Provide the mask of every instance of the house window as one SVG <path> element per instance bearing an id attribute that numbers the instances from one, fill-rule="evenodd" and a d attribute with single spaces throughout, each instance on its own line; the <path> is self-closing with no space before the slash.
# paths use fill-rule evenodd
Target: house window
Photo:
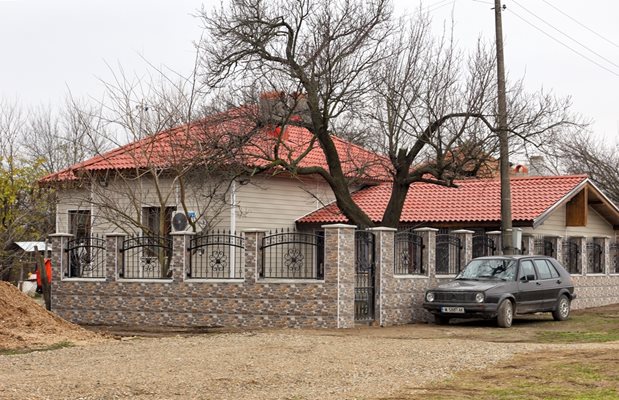
<path id="1" fill-rule="evenodd" d="M 159 207 L 144 207 L 142 210 L 142 222 L 144 235 L 151 236 L 168 236 L 171 232 L 171 220 L 173 212 L 176 210 L 176 207 L 165 207 L 163 210 Z"/>
<path id="2" fill-rule="evenodd" d="M 75 239 L 77 239 L 90 236 L 91 232 L 91 214 L 90 210 L 72 210 L 68 212 L 69 218 L 69 233 L 73 235 Z"/>

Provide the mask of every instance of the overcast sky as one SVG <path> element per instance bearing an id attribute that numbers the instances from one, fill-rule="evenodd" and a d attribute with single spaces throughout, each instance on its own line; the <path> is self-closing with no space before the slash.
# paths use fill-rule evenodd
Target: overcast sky
<path id="1" fill-rule="evenodd" d="M 192 14 L 204 4 L 208 9 L 216 2 L 188 0 L 0 0 L 0 97 L 18 101 L 25 106 L 43 104 L 60 105 L 69 89 L 75 97 L 97 96 L 102 91 L 99 79 L 109 80 L 111 76 L 108 66 L 121 64 L 126 71 L 144 74 L 148 68 L 143 58 L 158 67 L 166 66 L 176 71 L 187 73 L 191 68 L 195 53 L 192 42 L 197 40 L 201 33 L 199 22 Z M 595 121 L 591 128 L 597 136 L 610 142 L 619 139 L 619 0 L 503 0 L 507 7 L 504 16 L 504 37 L 507 70 L 512 77 L 525 76 L 526 87 L 532 91 L 542 87 L 561 95 L 572 95 L 574 110 Z M 494 36 L 494 21 L 491 0 L 422 0 L 420 5 L 431 14 L 437 30 L 454 16 L 456 38 L 463 48 L 471 48 L 480 34 L 491 41 Z M 412 1 L 396 0 L 397 11 L 402 12 L 408 7 L 413 9 L 420 3 Z M 557 40 L 577 51 L 580 55 L 560 44 Z"/>

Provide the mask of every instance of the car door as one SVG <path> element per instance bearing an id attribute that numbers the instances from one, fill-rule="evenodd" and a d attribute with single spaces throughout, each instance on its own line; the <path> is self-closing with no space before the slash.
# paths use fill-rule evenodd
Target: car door
<path id="1" fill-rule="evenodd" d="M 546 310 L 550 310 L 555 306 L 562 284 L 562 283 L 556 270 L 546 259 L 535 259 L 534 262 L 538 275 L 538 279 L 542 288 L 542 302 L 540 305 L 541 309 Z"/>
<path id="2" fill-rule="evenodd" d="M 520 261 L 518 277 L 518 295 L 516 296 L 517 308 L 517 313 L 525 313 L 534 312 L 541 308 L 542 296 L 542 288 L 537 276 L 533 261 L 529 259 L 525 259 Z"/>

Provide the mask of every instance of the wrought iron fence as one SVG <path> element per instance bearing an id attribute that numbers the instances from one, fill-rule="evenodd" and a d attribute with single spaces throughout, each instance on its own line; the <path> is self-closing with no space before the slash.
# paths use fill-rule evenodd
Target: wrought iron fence
<path id="1" fill-rule="evenodd" d="M 65 250 L 68 256 L 68 264 L 64 276 L 72 278 L 105 278 L 105 260 L 106 242 L 104 238 L 96 235 L 77 238 L 68 241 Z"/>
<path id="2" fill-rule="evenodd" d="M 619 242 L 615 242 L 617 243 L 613 243 L 610 245 L 611 267 L 611 273 L 619 273 Z"/>
<path id="3" fill-rule="evenodd" d="M 217 279 L 240 278 L 243 276 L 244 256 L 244 238 L 231 232 L 217 230 L 199 235 L 191 239 L 188 249 L 189 255 L 189 266 L 187 272 L 187 278 Z"/>
<path id="4" fill-rule="evenodd" d="M 535 255 L 543 255 L 551 257 L 554 257 L 555 253 L 554 247 L 552 242 L 543 237 L 540 237 L 534 240 L 534 251 Z"/>
<path id="5" fill-rule="evenodd" d="M 265 236 L 262 240 L 262 265 L 259 272 L 259 278 L 308 279 L 324 279 L 324 232 L 311 233 L 286 230 Z"/>
<path id="6" fill-rule="evenodd" d="M 593 273 L 604 273 L 602 260 L 603 250 L 601 244 L 594 242 L 589 242 L 586 247 L 587 251 L 588 268 L 588 272 Z"/>
<path id="7" fill-rule="evenodd" d="M 496 246 L 495 241 L 491 238 L 484 234 L 474 235 L 472 239 L 472 244 L 473 258 L 485 256 L 490 256 L 494 255 L 496 250 Z"/>
<path id="8" fill-rule="evenodd" d="M 436 235 L 436 274 L 456 274 L 460 272 L 461 268 L 461 253 L 462 247 L 460 238 L 447 234 Z"/>
<path id="9" fill-rule="evenodd" d="M 167 278 L 171 277 L 172 272 L 169 267 L 172 253 L 172 241 L 170 238 L 161 236 L 136 236 L 124 240 L 120 251 L 123 255 L 122 260 L 122 265 L 119 271 L 119 277 L 127 279 L 154 279 Z"/>
<path id="10" fill-rule="evenodd" d="M 397 232 L 395 236 L 395 251 L 394 274 L 405 275 L 424 275 L 426 272 L 423 266 L 423 259 L 422 255 L 424 247 L 422 237 L 411 230 Z"/>
<path id="11" fill-rule="evenodd" d="M 568 272 L 572 274 L 581 274 L 582 268 L 580 257 L 581 251 L 579 244 L 573 241 L 568 239 L 568 240 L 563 241 L 563 263 Z"/>
<path id="12" fill-rule="evenodd" d="M 375 235 L 370 231 L 365 230 L 355 231 L 355 286 L 354 317 L 356 322 L 369 322 L 374 320 L 375 304 L 374 300 L 375 294 Z"/>

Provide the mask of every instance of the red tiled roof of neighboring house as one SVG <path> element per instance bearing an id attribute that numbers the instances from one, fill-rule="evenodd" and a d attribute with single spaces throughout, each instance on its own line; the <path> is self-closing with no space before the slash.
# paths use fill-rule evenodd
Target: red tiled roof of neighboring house
<path id="1" fill-rule="evenodd" d="M 405 201 L 400 221 L 404 223 L 477 222 L 489 222 L 500 221 L 500 179 L 470 179 L 455 182 L 459 187 L 448 187 L 425 183 L 416 183 L 411 186 Z M 533 221 L 588 179 L 584 174 L 574 176 L 536 176 L 511 178 L 512 208 L 512 217 L 514 221 Z M 353 194 L 353 199 L 371 219 L 374 223 L 380 223 L 387 206 L 391 192 L 391 184 L 385 183 L 363 189 Z M 348 222 L 347 218 L 340 212 L 336 204 L 332 203 L 297 220 L 300 223 L 343 223 Z"/>
<path id="2" fill-rule="evenodd" d="M 49 175 L 41 179 L 40 183 L 76 180 L 81 172 L 143 168 L 170 168 L 185 162 L 193 162 L 197 159 L 206 159 L 215 153 L 212 146 L 225 148 L 235 136 L 242 137 L 244 133 L 253 129 L 248 118 L 219 119 L 215 116 L 201 121 L 167 130 L 136 141 Z M 386 181 L 388 168 L 385 158 L 367 149 L 353 144 L 335 136 L 332 136 L 346 175 L 350 177 L 359 177 L 363 180 L 374 181 Z M 313 135 L 305 128 L 290 125 L 285 127 L 278 150 L 280 158 L 286 160 L 293 160 L 310 147 L 311 148 L 299 163 L 297 167 L 321 167 L 328 170 L 325 156 L 317 141 L 312 143 Z M 269 158 L 273 156 L 279 130 L 265 127 L 253 134 L 250 139 L 235 151 L 235 160 L 251 167 L 262 167 L 268 165 Z M 224 151 L 218 155 L 225 158 Z"/>

